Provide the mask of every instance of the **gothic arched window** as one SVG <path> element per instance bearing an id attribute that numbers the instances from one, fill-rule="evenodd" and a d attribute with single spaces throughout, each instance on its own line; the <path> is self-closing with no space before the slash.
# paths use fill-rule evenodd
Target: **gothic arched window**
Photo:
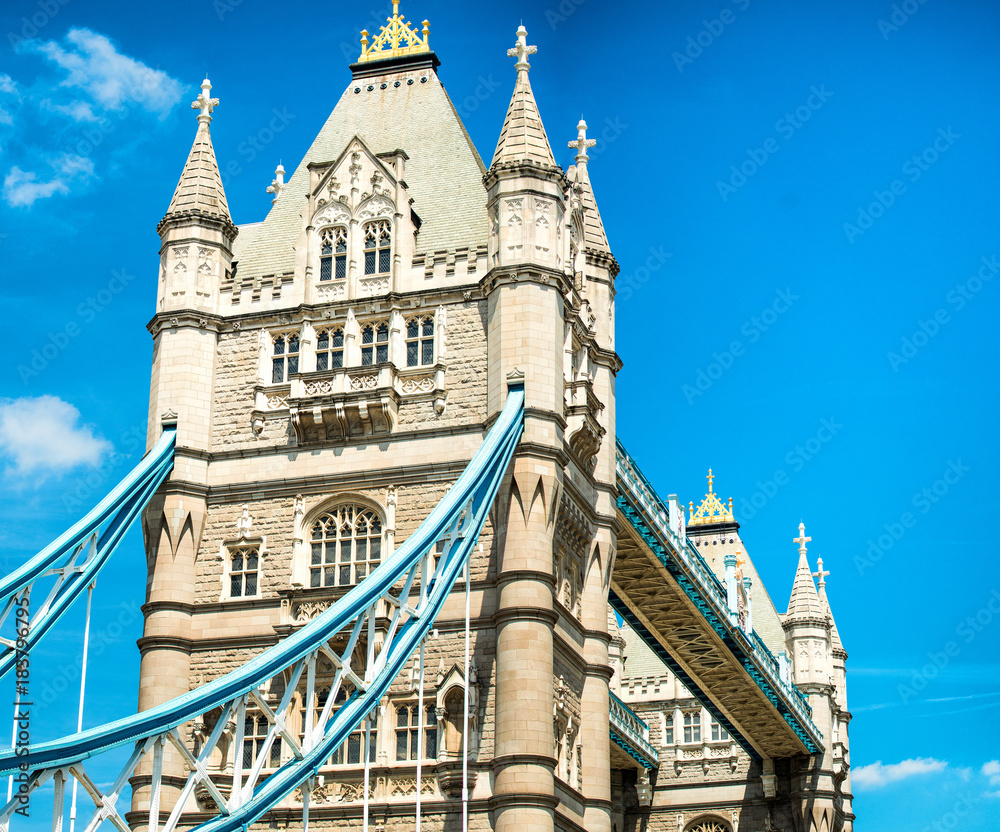
<path id="1" fill-rule="evenodd" d="M 258 595 L 258 583 L 260 548 L 258 544 L 251 545 L 239 545 L 231 547 L 229 551 L 229 574 L 230 588 L 229 597 L 233 598 L 244 597 L 254 597 Z"/>
<path id="2" fill-rule="evenodd" d="M 349 586 L 361 581 L 381 562 L 383 525 L 382 520 L 373 509 L 353 504 L 343 504 L 334 508 L 318 517 L 313 523 L 311 536 L 310 587 Z"/>
<path id="3" fill-rule="evenodd" d="M 270 726 L 269 722 L 261 712 L 248 709 L 245 716 L 244 737 L 242 753 L 242 764 L 245 771 L 250 771 L 258 757 L 262 752 Z M 281 764 L 281 738 L 276 736 L 268 752 L 268 760 L 264 768 L 278 768 Z"/>
<path id="4" fill-rule="evenodd" d="M 344 330 L 338 327 L 330 330 L 321 330 L 317 332 L 316 359 L 316 371 L 322 371 L 344 367 Z"/>
<path id="5" fill-rule="evenodd" d="M 388 325 L 385 321 L 368 323 L 362 326 L 361 335 L 361 348 L 362 366 L 371 366 L 377 363 L 388 361 L 389 331 Z"/>
<path id="6" fill-rule="evenodd" d="M 417 703 L 400 704 L 396 708 L 396 761 L 417 761 L 419 754 L 419 711 Z M 435 759 L 437 755 L 437 724 L 434 705 L 425 706 L 424 724 L 424 750 L 423 759 Z"/>
<path id="7" fill-rule="evenodd" d="M 410 367 L 429 365 L 434 363 L 434 319 L 433 314 L 421 317 L 414 317 L 406 320 L 406 365 Z"/>
<path id="8" fill-rule="evenodd" d="M 346 278 L 347 270 L 347 229 L 342 227 L 336 227 L 322 231 L 321 238 L 320 281 L 326 281 Z"/>
<path id="9" fill-rule="evenodd" d="M 365 274 L 368 275 L 389 273 L 391 264 L 391 243 L 390 224 L 386 219 L 364 225 L 364 242 Z"/>
<path id="10" fill-rule="evenodd" d="M 729 826 L 723 821 L 716 818 L 709 817 L 700 820 L 692 826 L 688 827 L 687 832 L 730 832 Z"/>
<path id="11" fill-rule="evenodd" d="M 282 383 L 288 381 L 290 375 L 299 371 L 299 361 L 300 341 L 298 333 L 291 334 L 280 334 L 273 337 L 272 366 L 272 383 Z"/>

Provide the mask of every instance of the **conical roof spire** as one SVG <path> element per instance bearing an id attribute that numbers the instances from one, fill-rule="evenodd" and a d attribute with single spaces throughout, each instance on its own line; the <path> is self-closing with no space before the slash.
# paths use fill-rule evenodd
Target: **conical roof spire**
<path id="1" fill-rule="evenodd" d="M 589 156 L 586 149 L 596 145 L 596 140 L 587 138 L 587 122 L 581 118 L 577 126 L 577 139 L 568 143 L 568 148 L 576 148 L 576 182 L 579 187 L 580 198 L 584 213 L 584 229 L 585 243 L 600 250 L 610 252 L 609 244 L 590 181 L 588 168 Z"/>
<path id="2" fill-rule="evenodd" d="M 516 57 L 517 80 L 491 166 L 523 162 L 529 162 L 554 167 L 556 163 L 535 101 L 528 76 L 530 67 L 527 56 L 536 52 L 538 47 L 527 45 L 527 30 L 522 24 L 517 31 L 517 45 L 508 50 L 508 56 Z"/>
<path id="3" fill-rule="evenodd" d="M 198 127 L 194 141 L 168 209 L 159 227 L 168 222 L 198 218 L 220 220 L 235 236 L 236 230 L 232 222 L 209 129 L 214 108 L 219 104 L 219 99 L 210 97 L 211 83 L 206 77 L 201 86 L 202 92 L 191 106 L 198 111 Z"/>
<path id="4" fill-rule="evenodd" d="M 830 625 L 831 641 L 832 650 L 842 652 L 846 658 L 846 652 L 840 639 L 829 601 L 826 592 L 826 585 L 825 578 L 831 573 L 823 569 L 823 558 L 817 558 L 817 571 L 811 575 L 818 579 L 818 598 L 824 610 Z"/>
<path id="5" fill-rule="evenodd" d="M 811 541 L 811 537 L 804 536 L 804 523 L 799 523 L 799 537 L 792 541 L 799 544 L 799 560 L 788 608 L 785 620 L 801 618 L 823 620 L 828 616 L 822 605 L 813 580 L 813 575 L 808 562 L 806 544 Z"/>

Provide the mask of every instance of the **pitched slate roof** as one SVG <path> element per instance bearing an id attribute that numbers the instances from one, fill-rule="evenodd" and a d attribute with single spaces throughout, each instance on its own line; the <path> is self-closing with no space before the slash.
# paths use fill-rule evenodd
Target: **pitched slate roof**
<path id="1" fill-rule="evenodd" d="M 403 148 L 409 156 L 404 177 L 414 203 L 412 207 L 423 222 L 417 238 L 417 252 L 431 252 L 487 244 L 486 193 L 481 181 L 486 170 L 438 77 L 430 66 L 388 66 L 383 73 L 352 80 L 297 168 L 286 183 L 281 196 L 260 225 L 237 240 L 235 253 L 242 273 L 275 274 L 294 270 L 294 246 L 303 227 L 302 212 L 305 208 L 310 178 L 307 164 L 335 161 L 356 133 L 376 154 Z"/>

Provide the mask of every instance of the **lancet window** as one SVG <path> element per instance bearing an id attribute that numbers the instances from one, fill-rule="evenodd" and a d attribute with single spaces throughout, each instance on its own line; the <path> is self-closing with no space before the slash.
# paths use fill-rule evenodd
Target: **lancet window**
<path id="1" fill-rule="evenodd" d="M 375 222 L 369 223 L 364 226 L 364 258 L 366 275 L 383 274 L 390 272 L 391 260 L 391 241 L 390 224 L 386 219 Z"/>
<path id="2" fill-rule="evenodd" d="M 713 717 L 710 722 L 711 740 L 716 742 L 729 740 L 729 735 L 726 729 L 716 720 Z"/>
<path id="3" fill-rule="evenodd" d="M 316 371 L 324 371 L 344 367 L 344 347 L 345 341 L 343 328 L 338 327 L 330 330 L 321 330 L 317 331 L 316 354 Z"/>
<path id="4" fill-rule="evenodd" d="M 396 705 L 396 761 L 416 761 L 420 755 L 419 730 L 419 709 L 417 703 Z M 424 719 L 424 746 L 423 759 L 435 759 L 437 755 L 437 725 L 434 705 L 425 706 Z"/>
<path id="5" fill-rule="evenodd" d="M 342 227 L 335 227 L 323 231 L 321 235 L 320 281 L 338 280 L 346 278 L 347 272 L 347 229 Z"/>
<path id="6" fill-rule="evenodd" d="M 272 383 L 283 383 L 288 381 L 290 375 L 299 372 L 300 339 L 297 333 L 291 334 L 280 334 L 273 337 L 272 364 Z"/>
<path id="7" fill-rule="evenodd" d="M 697 743 L 701 742 L 701 715 L 700 711 L 694 711 L 683 713 L 683 741 L 686 743 Z"/>
<path id="8" fill-rule="evenodd" d="M 388 322 L 371 322 L 363 325 L 361 331 L 361 350 L 362 366 L 371 366 L 377 363 L 388 361 L 389 347 L 389 331 Z"/>
<path id="9" fill-rule="evenodd" d="M 258 595 L 258 584 L 260 551 L 258 545 L 239 545 L 229 548 L 229 573 L 230 597 L 234 598 L 243 597 L 254 597 Z"/>
<path id="10" fill-rule="evenodd" d="M 265 741 L 270 725 L 268 721 L 261 712 L 248 710 L 245 717 L 243 746 L 242 751 L 242 763 L 244 771 L 250 770 L 264 749 Z M 278 768 L 281 764 L 281 737 L 276 737 L 269 750 L 265 768 Z"/>
<path id="11" fill-rule="evenodd" d="M 361 581 L 381 563 L 383 522 L 374 510 L 352 504 L 345 504 L 336 507 L 317 518 L 312 527 L 311 538 L 310 587 L 349 586 Z"/>
<path id="12" fill-rule="evenodd" d="M 429 365 L 434 363 L 434 315 L 419 317 L 412 317 L 406 321 L 406 363 L 408 367 L 412 367 Z"/>

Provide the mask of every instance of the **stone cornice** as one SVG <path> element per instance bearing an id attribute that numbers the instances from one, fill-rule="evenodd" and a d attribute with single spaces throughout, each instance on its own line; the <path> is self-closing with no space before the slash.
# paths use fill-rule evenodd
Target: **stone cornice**
<path id="1" fill-rule="evenodd" d="M 585 247 L 584 251 L 585 255 L 585 263 L 606 269 L 614 279 L 620 272 L 620 266 L 611 252 L 589 247 Z"/>
<path id="2" fill-rule="evenodd" d="M 521 263 L 504 266 L 497 266 L 491 269 L 481 281 L 480 286 L 483 294 L 487 296 L 500 287 L 528 283 L 544 286 L 552 286 L 558 289 L 564 297 L 571 295 L 575 291 L 570 277 L 560 270 L 532 263 Z"/>
<path id="3" fill-rule="evenodd" d="M 155 339 L 164 329 L 193 328 L 219 333 L 225 329 L 223 318 L 217 315 L 200 310 L 185 309 L 158 312 L 147 324 L 147 329 Z"/>
<path id="4" fill-rule="evenodd" d="M 608 367 L 615 376 L 619 373 L 624 365 L 623 361 L 615 351 L 595 345 L 592 348 L 594 362 L 600 365 Z"/>
<path id="5" fill-rule="evenodd" d="M 555 625 L 558 620 L 558 613 L 552 609 L 524 606 L 515 606 L 502 608 L 493 614 L 492 619 L 494 627 L 498 628 L 504 624 L 514 621 L 540 621 L 549 626 Z"/>
<path id="6" fill-rule="evenodd" d="M 551 573 L 535 570 L 520 569 L 501 572 L 496 578 L 496 583 L 498 590 L 506 584 L 522 580 L 527 580 L 536 581 L 547 584 L 554 589 L 555 585 L 555 578 Z"/>
<path id="7" fill-rule="evenodd" d="M 163 236 L 166 231 L 172 228 L 181 228 L 187 226 L 200 226 L 220 231 L 230 237 L 230 245 L 239 233 L 239 229 L 228 216 L 222 217 L 197 209 L 188 210 L 169 213 L 162 218 L 156 227 L 157 233 Z"/>
<path id="8" fill-rule="evenodd" d="M 501 181 L 520 178 L 535 178 L 556 184 L 563 193 L 572 184 L 560 165 L 549 165 L 523 160 L 521 161 L 493 164 L 483 177 L 483 185 L 488 190 Z"/>

